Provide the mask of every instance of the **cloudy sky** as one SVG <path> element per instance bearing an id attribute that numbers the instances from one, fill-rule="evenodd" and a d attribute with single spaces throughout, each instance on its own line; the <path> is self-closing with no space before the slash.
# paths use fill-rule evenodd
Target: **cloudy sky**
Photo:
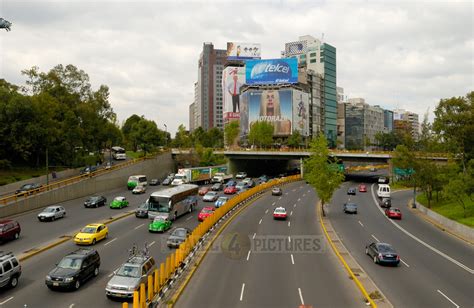
<path id="1" fill-rule="evenodd" d="M 59 64 L 72 64 L 87 72 L 95 89 L 101 84 L 109 85 L 111 94 L 110 101 L 121 122 L 134 113 L 156 121 L 161 129 L 165 123 L 173 135 L 180 123 L 188 125 L 188 106 L 193 100 L 193 84 L 197 79 L 197 61 L 204 42 L 212 42 L 216 48 L 225 49 L 228 41 L 262 43 L 262 58 L 279 57 L 285 42 L 297 40 L 299 36 L 308 34 L 321 39 L 337 48 L 337 82 L 349 97 L 363 97 L 371 105 L 380 105 L 387 108 L 404 108 L 422 115 L 428 110 L 432 113 L 440 98 L 463 95 L 474 89 L 474 29 L 472 1 L 350 1 L 204 1 L 154 0 L 142 1 L 100 0 L 38 1 L 0 0 L 0 16 L 14 23 L 11 32 L 0 31 L 0 77 L 12 83 L 23 84 L 25 80 L 20 71 L 37 65 L 44 72 Z"/>

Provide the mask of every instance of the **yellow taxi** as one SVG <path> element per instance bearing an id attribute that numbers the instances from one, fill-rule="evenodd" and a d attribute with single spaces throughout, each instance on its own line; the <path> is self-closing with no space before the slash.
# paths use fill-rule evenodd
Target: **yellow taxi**
<path id="1" fill-rule="evenodd" d="M 82 229 L 74 238 L 74 242 L 79 245 L 93 245 L 97 242 L 108 237 L 108 227 L 104 224 L 96 223 L 98 224 L 89 224 Z"/>

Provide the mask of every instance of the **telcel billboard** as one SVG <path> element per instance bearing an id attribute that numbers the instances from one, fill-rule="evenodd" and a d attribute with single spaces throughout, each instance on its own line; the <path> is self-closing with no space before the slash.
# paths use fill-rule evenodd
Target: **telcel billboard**
<path id="1" fill-rule="evenodd" d="M 227 42 L 227 60 L 235 60 L 256 59 L 260 59 L 261 51 L 261 45 L 256 43 L 245 43 L 231 42 Z"/>
<path id="2" fill-rule="evenodd" d="M 251 60 L 246 61 L 246 84 L 266 84 L 293 83 L 298 83 L 298 71 L 297 67 L 298 63 L 296 58 L 286 58 L 284 59 Z"/>

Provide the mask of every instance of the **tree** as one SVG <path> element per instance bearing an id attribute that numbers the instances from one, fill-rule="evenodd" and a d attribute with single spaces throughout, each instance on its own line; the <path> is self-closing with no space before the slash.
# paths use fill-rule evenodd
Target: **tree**
<path id="1" fill-rule="evenodd" d="M 471 189 L 468 185 L 469 182 L 468 175 L 461 172 L 459 175 L 451 179 L 448 184 L 444 187 L 443 192 L 446 198 L 454 201 L 458 204 L 463 208 L 463 215 L 466 219 L 468 210 L 469 210 L 467 201 L 467 197 L 469 197 L 469 190 Z"/>
<path id="2" fill-rule="evenodd" d="M 172 143 L 174 147 L 181 148 L 189 148 L 193 145 L 192 144 L 189 132 L 188 132 L 183 124 L 179 125 L 178 130 L 176 133 L 175 138 Z"/>
<path id="3" fill-rule="evenodd" d="M 239 134 L 240 128 L 240 122 L 238 121 L 231 121 L 231 122 L 225 125 L 224 131 L 225 141 L 226 145 L 230 147 L 234 145 Z"/>
<path id="4" fill-rule="evenodd" d="M 331 200 L 334 192 L 341 184 L 344 180 L 344 176 L 343 172 L 339 170 L 337 163 L 329 161 L 329 151 L 327 141 L 323 134 L 321 134 L 311 142 L 310 147 L 311 156 L 304 161 L 304 178 L 316 191 L 321 201 L 322 212 L 325 216 L 324 205 Z"/>
<path id="5" fill-rule="evenodd" d="M 266 121 L 258 121 L 252 125 L 250 129 L 248 137 L 249 141 L 252 145 L 256 145 L 260 147 L 267 147 L 271 145 L 273 141 L 274 128 L 272 124 Z"/>
<path id="6" fill-rule="evenodd" d="M 135 114 L 133 114 L 133 115 L 126 119 L 126 120 L 121 129 L 126 143 L 130 146 L 133 151 L 137 151 L 137 144 L 132 142 L 130 136 L 130 135 L 132 131 L 132 127 L 141 120 L 141 117 Z"/>
<path id="7" fill-rule="evenodd" d="M 299 147 L 302 144 L 303 140 L 303 139 L 299 131 L 295 130 L 288 138 L 287 141 L 287 145 L 290 147 L 295 148 Z"/>
<path id="8" fill-rule="evenodd" d="M 136 144 L 144 151 L 145 155 L 156 147 L 165 144 L 165 133 L 159 130 L 155 122 L 142 117 L 139 121 L 132 125 L 132 128 L 129 135 L 132 142 Z"/>
<path id="9" fill-rule="evenodd" d="M 214 148 L 221 148 L 223 147 L 223 143 L 224 135 L 222 130 L 215 127 L 209 130 L 206 134 L 206 139 L 203 145 L 207 147 Z"/>

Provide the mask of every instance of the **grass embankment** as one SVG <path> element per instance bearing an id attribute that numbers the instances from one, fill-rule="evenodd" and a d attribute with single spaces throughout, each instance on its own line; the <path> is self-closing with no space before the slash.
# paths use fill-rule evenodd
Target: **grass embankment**
<path id="1" fill-rule="evenodd" d="M 437 203 L 435 199 L 431 201 L 431 207 L 430 209 L 434 211 L 443 216 L 453 220 L 470 227 L 474 228 L 474 202 L 467 197 L 463 200 L 466 207 L 466 218 L 464 218 L 464 210 L 462 206 L 458 202 L 441 199 Z M 428 206 L 428 201 L 425 194 L 417 195 L 417 201 L 422 204 L 426 207 Z"/>
<path id="2" fill-rule="evenodd" d="M 131 159 L 135 159 L 140 158 L 144 156 L 144 152 L 142 151 L 138 152 L 130 151 L 126 151 L 126 153 L 127 157 Z"/>
<path id="3" fill-rule="evenodd" d="M 46 172 L 45 168 L 40 169 L 24 167 L 25 168 L 15 168 L 8 170 L 0 170 L 0 186 L 32 178 L 35 178 L 46 174 Z"/>

